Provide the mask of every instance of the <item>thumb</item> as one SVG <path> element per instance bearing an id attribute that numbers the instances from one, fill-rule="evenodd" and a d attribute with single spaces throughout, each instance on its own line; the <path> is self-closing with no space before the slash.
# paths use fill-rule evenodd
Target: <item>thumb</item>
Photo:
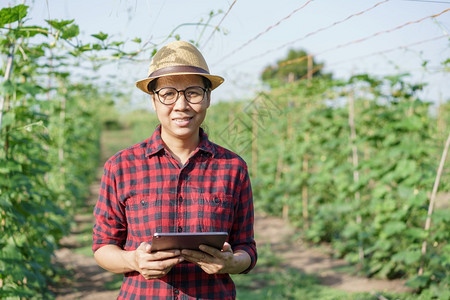
<path id="1" fill-rule="evenodd" d="M 138 248 L 136 249 L 139 250 L 149 253 L 151 252 L 151 244 L 150 244 L 146 242 L 142 242 Z"/>
<path id="2" fill-rule="evenodd" d="M 223 247 L 222 250 L 222 251 L 227 252 L 232 252 L 232 250 L 231 245 L 227 242 L 225 242 Z"/>

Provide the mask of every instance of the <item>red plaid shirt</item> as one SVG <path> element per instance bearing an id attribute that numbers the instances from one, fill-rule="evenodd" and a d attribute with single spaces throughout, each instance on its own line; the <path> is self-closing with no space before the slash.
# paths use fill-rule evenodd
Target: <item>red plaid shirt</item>
<path id="1" fill-rule="evenodd" d="M 184 166 L 180 165 L 165 148 L 160 135 L 159 125 L 151 138 L 118 153 L 106 162 L 100 190 L 100 195 L 94 211 L 96 218 L 93 235 L 93 251 L 107 244 L 114 244 L 126 250 L 134 250 L 143 242 L 150 242 L 154 232 L 200 232 L 225 231 L 229 233 L 228 241 L 234 250 L 244 250 L 251 256 L 251 265 L 244 273 L 250 271 L 256 263 L 257 255 L 253 232 L 253 207 L 251 187 L 246 164 L 239 156 L 209 141 L 206 134 L 200 129 L 200 143 L 196 150 Z M 165 276 L 159 279 L 147 280 L 137 272 L 125 273 L 118 299 L 234 299 L 236 295 L 234 283 L 228 274 L 209 275 L 193 263 L 184 262 L 177 265 Z"/>

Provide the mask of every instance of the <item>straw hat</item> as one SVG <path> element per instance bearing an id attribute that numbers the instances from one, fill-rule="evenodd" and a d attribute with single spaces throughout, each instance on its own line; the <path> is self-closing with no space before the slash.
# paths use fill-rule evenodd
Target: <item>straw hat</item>
<path id="1" fill-rule="evenodd" d="M 148 74 L 148 78 L 137 81 L 136 86 L 144 92 L 149 93 L 148 84 L 152 81 L 160 77 L 175 75 L 186 75 L 190 74 L 199 75 L 208 78 L 212 84 L 211 89 L 214 89 L 224 82 L 223 78 L 219 76 L 210 74 L 207 64 L 203 56 L 195 46 L 185 41 L 176 41 L 168 44 L 160 49 L 154 56 L 150 65 Z"/>

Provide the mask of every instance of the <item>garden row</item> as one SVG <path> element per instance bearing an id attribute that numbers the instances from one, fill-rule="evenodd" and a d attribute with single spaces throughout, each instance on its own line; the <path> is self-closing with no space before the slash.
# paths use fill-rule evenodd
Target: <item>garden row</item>
<path id="1" fill-rule="evenodd" d="M 368 75 L 359 75 L 345 82 L 319 78 L 275 87 L 269 92 L 261 93 L 253 99 L 237 103 L 220 103 L 210 108 L 206 123 L 207 131 L 213 140 L 239 153 L 249 163 L 256 207 L 270 213 L 283 216 L 300 228 L 304 238 L 315 243 L 330 242 L 338 255 L 357 265 L 364 275 L 388 278 L 409 278 L 408 284 L 424 294 L 442 299 L 448 296 L 450 261 L 450 208 L 438 204 L 431 216 L 431 227 L 425 227 L 430 198 L 447 136 L 450 130 L 450 103 L 444 103 L 437 108 L 418 97 L 422 85 L 408 83 L 406 76 L 376 78 Z M 450 191 L 450 169 L 447 162 L 440 181 L 439 191 Z"/>
<path id="2" fill-rule="evenodd" d="M 77 46 L 65 46 L 78 35 L 78 27 L 70 21 L 47 21 L 48 27 L 26 26 L 24 22 L 28 10 L 27 6 L 20 5 L 10 8 L 3 8 L 0 12 L 0 54 L 3 61 L 1 73 L 3 80 L 0 86 L 0 238 L 0 299 L 50 298 L 49 284 L 58 276 L 58 271 L 52 263 L 52 256 L 61 237 L 68 233 L 73 211 L 87 196 L 89 184 L 96 174 L 99 158 L 100 114 L 102 105 L 107 107 L 109 96 L 93 85 L 75 82 L 71 74 L 74 69 Z"/>

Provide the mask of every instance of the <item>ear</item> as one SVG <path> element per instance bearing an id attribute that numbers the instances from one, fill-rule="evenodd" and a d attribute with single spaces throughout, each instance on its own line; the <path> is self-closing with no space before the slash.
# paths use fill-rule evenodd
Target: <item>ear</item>
<path id="1" fill-rule="evenodd" d="M 151 102 L 153 110 L 156 112 L 156 104 L 155 106 L 156 97 L 154 93 L 149 94 L 151 95 Z"/>
<path id="2" fill-rule="evenodd" d="M 205 107 L 209 108 L 210 106 L 211 94 L 211 90 L 208 90 L 207 93 L 207 106 Z"/>

